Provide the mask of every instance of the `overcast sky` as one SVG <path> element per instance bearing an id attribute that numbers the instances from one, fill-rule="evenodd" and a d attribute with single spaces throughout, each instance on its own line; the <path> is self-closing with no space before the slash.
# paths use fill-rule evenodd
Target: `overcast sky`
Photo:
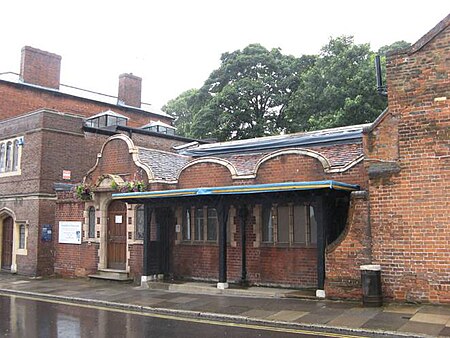
<path id="1" fill-rule="evenodd" d="M 404 40 L 413 43 L 432 28 L 450 12 L 450 1 L 446 0 L 372 0 L 329 0 L 228 0 L 224 1 L 208 0 L 151 0 L 143 1 L 131 0 L 111 1 L 87 0 L 68 1 L 32 0 L 2 0 L 0 4 L 0 25 L 1 39 L 0 72 L 10 71 L 19 72 L 21 47 L 27 45 L 62 55 L 61 83 L 72 85 L 117 96 L 118 75 L 130 72 L 143 78 L 143 101 L 154 104 L 158 108 L 187 89 L 200 87 L 212 71 L 219 66 L 221 54 L 243 48 L 251 43 L 260 43 L 267 48 L 280 47 L 283 53 L 298 56 L 305 54 L 317 54 L 330 37 L 353 35 L 357 43 L 370 43 L 373 50 L 399 40 Z"/>

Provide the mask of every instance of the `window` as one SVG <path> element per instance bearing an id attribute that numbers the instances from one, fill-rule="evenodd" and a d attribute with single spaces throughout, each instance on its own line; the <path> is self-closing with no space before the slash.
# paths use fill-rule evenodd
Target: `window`
<path id="1" fill-rule="evenodd" d="M 25 231 L 25 225 L 23 224 L 22 223 L 19 227 L 19 249 L 25 249 L 25 242 L 26 238 Z"/>
<path id="2" fill-rule="evenodd" d="M 5 172 L 5 155 L 6 143 L 1 143 L 0 146 L 0 173 Z"/>
<path id="3" fill-rule="evenodd" d="M 204 238 L 203 234 L 204 228 L 204 221 L 203 208 L 198 208 L 196 209 L 195 210 L 195 223 L 194 240 L 198 241 L 202 241 Z"/>
<path id="4" fill-rule="evenodd" d="M 190 208 L 186 208 L 184 211 L 183 224 L 182 238 L 186 241 L 190 241 L 191 239 L 191 213 Z"/>
<path id="5" fill-rule="evenodd" d="M 5 176 L 21 174 L 20 173 L 21 147 L 23 143 L 23 138 L 21 137 L 5 140 L 0 141 L 0 174 L 3 174 Z"/>
<path id="6" fill-rule="evenodd" d="M 89 209 L 88 214 L 88 238 L 95 238 L 95 222 L 96 218 L 95 213 L 95 208 L 91 206 Z"/>
<path id="7" fill-rule="evenodd" d="M 268 206 L 264 206 L 262 210 L 262 221 L 263 225 L 262 230 L 262 241 L 268 243 L 273 242 L 273 219 L 272 210 L 271 206 L 267 207 Z"/>
<path id="8" fill-rule="evenodd" d="M 289 203 L 291 204 L 285 204 L 269 206 L 263 206 L 261 214 L 262 218 L 261 230 L 263 243 L 275 243 L 291 245 L 293 244 L 308 245 L 317 243 L 317 224 L 315 219 L 314 208 L 308 205 Z"/>
<path id="9" fill-rule="evenodd" d="M 103 112 L 93 116 L 86 120 L 86 126 L 96 128 L 102 128 L 110 126 L 118 126 L 116 125 L 126 126 L 128 118 L 127 117 L 112 111 L 108 109 L 108 111 Z"/>
<path id="10" fill-rule="evenodd" d="M 183 220 L 182 239 L 185 241 L 191 241 L 193 237 L 193 241 L 204 241 L 217 242 L 218 236 L 218 217 L 216 209 L 204 206 L 206 207 L 198 207 L 186 208 L 183 212 Z"/>
<path id="11" fill-rule="evenodd" d="M 210 241 L 217 241 L 217 237 L 218 221 L 217 212 L 215 208 L 208 208 L 207 211 L 208 215 L 207 220 L 207 240 Z"/>
<path id="12" fill-rule="evenodd" d="M 144 239 L 144 232 L 145 220 L 144 209 L 144 205 L 140 205 L 136 208 L 135 223 L 135 239 L 140 240 Z"/>

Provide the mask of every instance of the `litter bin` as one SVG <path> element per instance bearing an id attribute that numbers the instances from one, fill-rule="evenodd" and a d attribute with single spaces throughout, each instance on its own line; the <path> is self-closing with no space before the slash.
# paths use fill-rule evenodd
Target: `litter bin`
<path id="1" fill-rule="evenodd" d="M 382 306 L 382 299 L 381 276 L 381 265 L 360 265 L 361 274 L 361 278 L 363 295 L 363 305 L 369 307 L 375 307 Z"/>

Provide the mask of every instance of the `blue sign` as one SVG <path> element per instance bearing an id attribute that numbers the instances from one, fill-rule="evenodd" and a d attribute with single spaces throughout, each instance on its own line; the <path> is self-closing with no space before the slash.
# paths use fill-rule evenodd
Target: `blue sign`
<path id="1" fill-rule="evenodd" d="M 48 224 L 44 224 L 42 227 L 41 240 L 45 242 L 49 242 L 52 241 L 52 225 Z"/>

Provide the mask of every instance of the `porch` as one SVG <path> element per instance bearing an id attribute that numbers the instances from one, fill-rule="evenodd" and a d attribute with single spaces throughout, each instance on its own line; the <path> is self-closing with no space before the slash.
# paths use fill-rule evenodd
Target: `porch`
<path id="1" fill-rule="evenodd" d="M 343 230 L 350 191 L 359 190 L 359 186 L 333 181 L 315 181 L 311 182 L 299 182 L 171 190 L 113 194 L 113 199 L 143 205 L 145 218 L 142 279 L 143 285 L 150 281 L 154 283 L 162 276 L 176 276 L 182 270 L 196 278 L 208 281 L 208 288 L 204 284 L 200 289 L 210 289 L 212 284 L 217 282 L 215 289 L 235 291 L 244 289 L 236 286 L 261 285 L 265 286 L 302 289 L 314 289 L 316 296 L 324 297 L 325 265 L 325 249 Z M 205 213 L 204 220 L 208 221 L 209 209 L 213 210 L 217 220 L 216 233 L 210 236 L 218 240 L 208 242 L 210 234 L 203 221 L 199 221 L 189 212 Z M 178 269 L 173 270 L 179 256 L 183 257 Z M 181 284 L 191 289 L 195 288 L 195 284 Z M 208 257 L 209 266 L 203 263 L 205 255 Z M 169 287 L 178 288 L 180 284 L 171 283 Z M 305 219 L 305 225 L 300 224 L 297 219 Z M 191 264 L 196 272 L 187 269 Z M 229 218 L 236 219 L 230 223 Z M 229 289 L 231 281 L 234 286 Z M 166 283 L 159 286 L 166 287 Z"/>

